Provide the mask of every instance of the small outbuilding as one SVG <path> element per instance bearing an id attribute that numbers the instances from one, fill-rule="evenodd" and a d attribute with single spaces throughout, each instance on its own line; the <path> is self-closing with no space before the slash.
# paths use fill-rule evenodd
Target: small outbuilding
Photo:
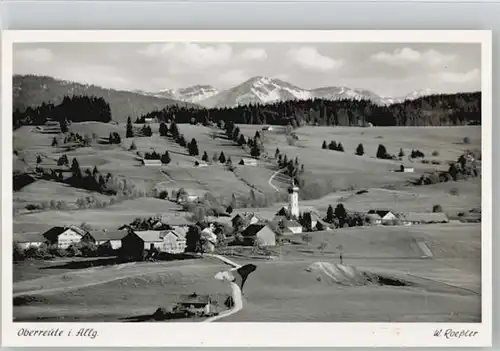
<path id="1" fill-rule="evenodd" d="M 149 167 L 161 167 L 162 165 L 161 160 L 157 159 L 142 159 L 142 162 L 144 166 Z"/>
<path id="2" fill-rule="evenodd" d="M 423 213 L 410 212 L 406 213 L 400 215 L 402 221 L 406 224 L 423 224 L 444 223 L 448 223 L 449 220 L 446 214 L 441 212 Z"/>
<path id="3" fill-rule="evenodd" d="M 265 224 L 252 224 L 247 227 L 242 233 L 242 235 L 244 240 L 243 245 L 254 245 L 256 241 L 260 246 L 276 246 L 276 233 L 271 229 L 269 225 Z"/>

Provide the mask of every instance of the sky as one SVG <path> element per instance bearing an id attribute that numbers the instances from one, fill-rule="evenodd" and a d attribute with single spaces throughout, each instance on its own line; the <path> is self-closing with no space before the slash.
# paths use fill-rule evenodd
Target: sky
<path id="1" fill-rule="evenodd" d="M 382 96 L 402 96 L 414 90 L 427 89 L 443 93 L 478 91 L 481 86 L 481 44 L 441 43 L 226 43 L 144 43 L 16 43 L 14 47 L 14 73 L 43 75 L 120 90 L 142 90 L 152 92 L 168 89 L 183 88 L 195 85 L 211 85 L 220 90 L 231 88 L 254 76 L 265 76 L 271 78 L 278 78 L 305 89 L 333 86 L 343 86 L 370 90 Z"/>

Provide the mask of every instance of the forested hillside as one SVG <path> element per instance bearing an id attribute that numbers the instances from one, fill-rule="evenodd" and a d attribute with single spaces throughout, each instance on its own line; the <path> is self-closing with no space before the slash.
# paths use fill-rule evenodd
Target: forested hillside
<path id="1" fill-rule="evenodd" d="M 43 103 L 56 105 L 62 102 L 64 96 L 93 96 L 103 98 L 109 103 L 112 119 L 116 121 L 122 122 L 126 121 L 128 116 L 135 118 L 140 115 L 172 105 L 185 106 L 194 108 L 196 105 L 171 99 L 144 95 L 128 91 L 121 91 L 110 89 L 106 89 L 93 85 L 89 85 L 55 79 L 51 77 L 31 75 L 14 75 L 13 80 L 13 108 L 23 112 L 29 107 L 35 108 L 39 106 Z"/>
<path id="2" fill-rule="evenodd" d="M 195 121 L 202 123 L 224 121 L 232 121 L 238 124 L 267 124 L 284 125 L 288 124 L 297 125 L 311 124 L 339 126 L 364 125 L 371 123 L 376 126 L 430 126 L 480 124 L 481 116 L 481 92 L 461 93 L 445 95 L 433 95 L 386 106 L 379 106 L 367 100 L 341 100 L 333 101 L 320 99 L 308 100 L 294 100 L 263 105 L 259 104 L 241 106 L 230 108 L 195 109 L 172 106 L 142 115 L 139 120 L 152 117 L 161 120 L 175 119 L 177 123 L 187 123 Z"/>

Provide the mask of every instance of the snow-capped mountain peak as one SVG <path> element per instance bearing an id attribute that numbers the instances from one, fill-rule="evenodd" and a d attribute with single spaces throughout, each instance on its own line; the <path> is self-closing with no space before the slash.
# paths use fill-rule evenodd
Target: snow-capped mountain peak
<path id="1" fill-rule="evenodd" d="M 174 99 L 181 101 L 196 103 L 207 99 L 217 94 L 219 90 L 209 85 L 195 85 L 190 87 L 185 88 L 171 89 L 164 89 L 157 92 L 147 92 L 149 93 L 141 92 L 141 93 L 146 95 L 150 95 L 158 97 Z"/>
<path id="2" fill-rule="evenodd" d="M 304 100 L 317 98 L 321 99 L 334 100 L 350 99 L 359 100 L 369 100 L 374 103 L 380 105 L 387 105 L 401 102 L 407 100 L 412 100 L 429 95 L 438 93 L 431 89 L 422 89 L 413 91 L 406 95 L 398 97 L 380 96 L 366 89 L 358 89 L 341 86 L 330 86 L 311 89 L 304 89 L 277 78 L 271 78 L 263 76 L 255 76 L 250 78 L 238 85 L 223 91 L 219 91 L 211 85 L 195 85 L 187 88 L 171 89 L 164 89 L 154 93 L 137 92 L 143 94 L 200 104 L 206 107 L 231 107 L 239 105 L 272 103 L 277 101 L 298 100 Z"/>
<path id="3" fill-rule="evenodd" d="M 420 98 L 420 97 L 432 95 L 437 93 L 435 90 L 427 88 L 423 89 L 414 90 L 403 97 L 404 99 L 409 100 Z"/>

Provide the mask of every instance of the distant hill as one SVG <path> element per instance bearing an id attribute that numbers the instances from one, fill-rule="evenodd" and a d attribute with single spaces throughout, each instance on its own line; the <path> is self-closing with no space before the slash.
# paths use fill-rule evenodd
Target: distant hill
<path id="1" fill-rule="evenodd" d="M 124 122 L 129 115 L 134 119 L 139 116 L 156 110 L 160 110 L 168 106 L 177 105 L 180 107 L 197 108 L 197 105 L 187 102 L 180 101 L 165 97 L 151 96 L 129 91 L 122 91 L 102 88 L 97 86 L 61 80 L 46 76 L 26 75 L 13 75 L 13 104 L 14 110 L 18 109 L 22 112 L 29 106 L 34 107 L 50 102 L 56 105 L 60 103 L 65 95 L 68 96 L 80 95 L 102 97 L 109 103 L 111 109 L 112 119 L 119 122 Z"/>

